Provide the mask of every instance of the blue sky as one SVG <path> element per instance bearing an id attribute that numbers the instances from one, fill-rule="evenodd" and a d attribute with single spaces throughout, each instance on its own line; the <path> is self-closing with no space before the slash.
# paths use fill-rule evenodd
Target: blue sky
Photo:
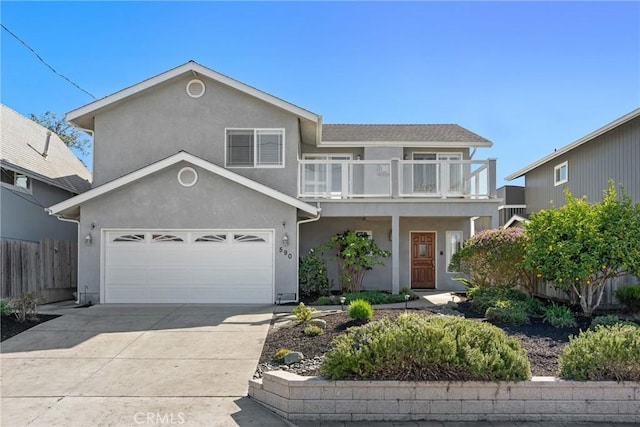
<path id="1" fill-rule="evenodd" d="M 498 157 L 498 185 L 509 174 L 640 106 L 640 2 L 256 2 L 1 2 L 1 22 L 35 49 L 51 66 L 99 98 L 191 60 L 324 116 L 325 123 L 457 123 L 495 142 L 493 148 L 479 150 L 475 158 Z M 49 111 L 64 113 L 91 102 L 91 98 L 51 72 L 3 29 L 1 33 L 1 102 L 24 115 Z"/>

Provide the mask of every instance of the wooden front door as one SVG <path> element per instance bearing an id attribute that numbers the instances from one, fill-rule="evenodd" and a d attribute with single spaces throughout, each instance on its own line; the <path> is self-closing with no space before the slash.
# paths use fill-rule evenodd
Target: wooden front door
<path id="1" fill-rule="evenodd" d="M 411 288 L 422 289 L 435 289 L 435 232 L 411 232 Z"/>

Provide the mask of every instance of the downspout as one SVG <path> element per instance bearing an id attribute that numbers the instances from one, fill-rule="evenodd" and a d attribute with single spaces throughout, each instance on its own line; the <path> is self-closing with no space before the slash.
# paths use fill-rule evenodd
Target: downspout
<path id="1" fill-rule="evenodd" d="M 81 221 L 68 218 L 64 218 L 63 216 L 58 214 L 54 214 L 47 208 L 44 209 L 49 215 L 54 216 L 61 221 L 75 223 L 77 226 L 77 241 L 78 245 L 77 256 L 77 269 L 80 265 L 80 222 Z M 76 292 L 76 304 L 80 305 L 80 297 L 78 275 L 78 271 L 76 271 L 76 279 L 77 283 Z"/>
<path id="2" fill-rule="evenodd" d="M 297 221 L 296 224 L 297 229 L 296 232 L 296 246 L 297 244 L 296 252 L 300 258 L 300 224 L 304 224 L 314 222 L 319 220 L 321 216 L 321 210 L 319 204 L 320 203 L 316 203 L 318 210 L 316 217 L 304 220 Z M 296 303 L 300 299 L 299 276 L 299 260 L 296 264 L 296 272 L 297 290 L 296 294 L 297 298 Z"/>

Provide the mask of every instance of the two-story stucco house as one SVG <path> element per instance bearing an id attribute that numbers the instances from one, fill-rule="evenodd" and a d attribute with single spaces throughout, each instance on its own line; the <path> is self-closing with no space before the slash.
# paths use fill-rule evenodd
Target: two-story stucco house
<path id="1" fill-rule="evenodd" d="M 640 108 L 625 115 L 539 160 L 504 178 L 509 181 L 525 176 L 525 188 L 506 187 L 507 191 L 503 196 L 504 210 L 516 215 L 511 222 L 507 221 L 505 225 L 510 225 L 514 221 L 524 220 L 528 215 L 553 206 L 559 207 L 565 204 L 564 192 L 566 188 L 576 197 L 586 196 L 589 202 L 601 202 L 610 179 L 617 185 L 622 184 L 628 196 L 635 202 L 640 202 Z M 509 215 L 503 215 L 504 220 Z"/>
<path id="2" fill-rule="evenodd" d="M 80 221 L 79 291 L 95 302 L 271 303 L 298 299 L 298 257 L 337 233 L 349 230 L 368 231 L 379 245 L 393 254 L 384 267 L 377 267 L 366 276 L 364 287 L 398 292 L 403 287 L 451 289 L 456 286 L 447 270 L 448 258 L 475 228 L 497 227 L 497 207 L 500 201 L 495 196 L 495 160 L 472 160 L 477 148 L 492 146 L 491 142 L 456 125 L 326 125 L 318 115 L 194 63 L 190 62 L 66 114 L 71 123 L 94 134 L 94 160 L 93 189 L 49 208 L 51 214 Z M 335 266 L 329 266 L 332 277 L 336 277 Z"/>

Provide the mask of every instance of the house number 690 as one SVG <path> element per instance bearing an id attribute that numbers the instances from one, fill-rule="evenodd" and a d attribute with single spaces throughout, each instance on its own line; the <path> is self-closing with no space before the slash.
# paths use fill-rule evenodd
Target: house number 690
<path id="1" fill-rule="evenodd" d="M 291 253 L 287 250 L 280 246 L 279 251 L 281 253 L 289 259 L 292 259 L 292 253 Z"/>

